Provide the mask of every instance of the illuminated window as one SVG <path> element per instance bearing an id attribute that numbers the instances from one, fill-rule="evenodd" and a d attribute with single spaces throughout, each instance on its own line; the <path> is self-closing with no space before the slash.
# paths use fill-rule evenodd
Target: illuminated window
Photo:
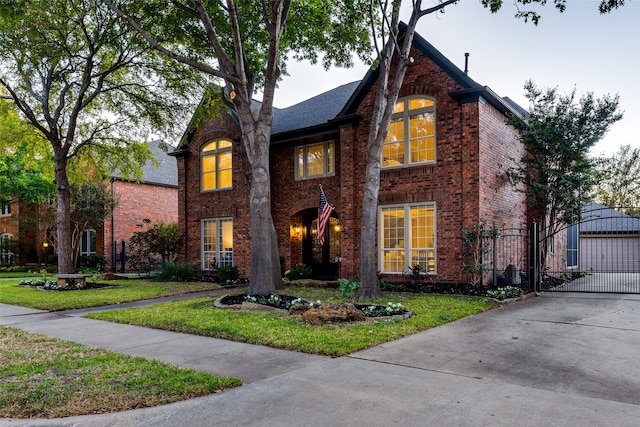
<path id="1" fill-rule="evenodd" d="M 334 166 L 335 162 L 334 145 L 333 140 L 320 143 L 301 146 L 297 147 L 295 160 L 296 164 L 296 179 L 313 178 L 317 177 L 330 176 L 334 175 Z"/>
<path id="2" fill-rule="evenodd" d="M 383 167 L 388 167 L 412 164 L 432 162 L 436 161 L 435 154 L 435 101 L 429 98 L 408 98 L 398 102 L 393 111 L 392 118 L 383 147 L 382 160 Z"/>
<path id="3" fill-rule="evenodd" d="M 217 140 L 209 143 L 202 149 L 201 158 L 201 168 L 202 174 L 201 187 L 202 191 L 214 190 L 228 188 L 232 188 L 232 145 L 231 141 L 225 140 Z"/>
<path id="4" fill-rule="evenodd" d="M 435 205 L 431 203 L 416 205 L 404 205 L 380 208 L 380 262 L 382 273 L 403 273 L 418 265 L 423 273 L 436 274 L 436 248 Z"/>
<path id="5" fill-rule="evenodd" d="M 233 266 L 233 221 L 229 218 L 220 218 L 218 219 L 207 219 L 202 221 L 202 270 L 210 270 L 214 267 Z"/>

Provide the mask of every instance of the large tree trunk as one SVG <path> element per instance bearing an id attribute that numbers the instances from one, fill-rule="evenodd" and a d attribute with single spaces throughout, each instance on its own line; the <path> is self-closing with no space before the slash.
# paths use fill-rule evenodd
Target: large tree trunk
<path id="1" fill-rule="evenodd" d="M 376 257 L 376 241 L 378 196 L 380 184 L 380 160 L 367 159 L 368 166 L 366 172 L 365 184 L 363 192 L 362 217 L 360 244 L 360 271 L 361 275 L 360 279 L 361 283 L 355 295 L 356 299 L 377 298 L 381 296 L 380 288 L 377 282 Z M 375 156 L 379 150 L 375 146 L 373 150 Z"/>
<path id="2" fill-rule="evenodd" d="M 55 150 L 55 180 L 57 192 L 57 240 L 58 272 L 61 274 L 70 274 L 75 271 L 75 267 L 73 263 L 71 228 L 70 198 L 70 188 L 66 170 L 67 162 L 66 151 L 62 150 Z"/>
<path id="3" fill-rule="evenodd" d="M 251 268 L 250 283 L 246 294 L 253 295 L 275 295 L 277 286 L 281 281 L 279 256 L 276 233 L 271 212 L 270 176 L 269 169 L 269 145 L 270 141 L 267 134 L 258 132 L 254 142 L 253 163 L 250 196 L 251 228 Z"/>

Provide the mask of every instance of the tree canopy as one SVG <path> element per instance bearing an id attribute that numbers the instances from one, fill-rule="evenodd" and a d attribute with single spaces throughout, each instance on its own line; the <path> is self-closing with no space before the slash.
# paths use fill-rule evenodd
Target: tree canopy
<path id="1" fill-rule="evenodd" d="M 619 209 L 630 215 L 640 216 L 640 147 L 633 147 L 628 144 L 620 146 L 612 156 L 600 156 L 595 159 L 597 175 L 596 183 L 593 189 L 593 199 L 601 204 L 615 209 Z"/>
<path id="2" fill-rule="evenodd" d="M 117 165 L 120 170 L 133 175 L 152 156 L 145 144 L 150 132 L 168 131 L 184 122 L 194 100 L 193 91 L 197 89 L 200 75 L 156 53 L 127 25 L 98 0 L 1 0 L 0 5 L 0 83 L 25 120 L 41 133 L 50 144 L 53 152 L 58 208 L 58 243 L 60 248 L 71 248 L 70 195 L 67 167 L 69 159 L 78 158 L 77 177 L 101 178 L 100 173 Z M 58 252 L 59 272 L 66 273 L 74 271 L 70 249 Z"/>
<path id="3" fill-rule="evenodd" d="M 525 184 L 518 190 L 527 193 L 527 202 L 535 214 L 541 226 L 541 265 L 544 266 L 547 248 L 547 239 L 568 224 L 579 222 L 583 204 L 588 200 L 588 195 L 595 181 L 594 163 L 588 156 L 589 151 L 605 134 L 612 125 L 623 117 L 618 108 L 619 97 L 605 96 L 597 99 L 592 92 L 577 99 L 575 89 L 568 95 L 559 95 L 557 88 L 540 89 L 531 80 L 525 84 L 526 95 L 530 102 L 530 111 L 527 117 L 513 116 L 508 120 L 519 132 L 527 153 L 520 161 L 520 166 L 507 171 L 514 184 Z"/>

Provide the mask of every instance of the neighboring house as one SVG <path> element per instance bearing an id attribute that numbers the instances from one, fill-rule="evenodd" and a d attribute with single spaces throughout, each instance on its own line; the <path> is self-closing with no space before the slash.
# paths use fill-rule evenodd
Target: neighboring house
<path id="1" fill-rule="evenodd" d="M 640 272 L 640 219 L 632 217 L 618 211 L 597 203 L 592 202 L 585 205 L 583 210 L 582 221 L 579 225 L 571 227 L 567 233 L 578 231 L 578 257 L 579 263 L 577 267 L 582 271 L 605 272 Z"/>
<path id="2" fill-rule="evenodd" d="M 167 154 L 166 149 L 161 141 L 153 141 L 148 144 L 158 164 L 149 161 L 143 167 L 143 176 L 139 182 L 127 180 L 117 173 L 112 176 L 109 185 L 113 196 L 117 203 L 111 215 L 104 224 L 83 231 L 80 244 L 80 256 L 105 255 L 107 262 L 106 269 L 122 271 L 121 255 L 124 241 L 125 255 L 133 232 L 141 230 L 136 226 L 146 218 L 153 222 L 176 223 L 178 219 L 177 210 L 178 206 L 177 171 L 176 160 Z M 43 227 L 45 214 L 40 215 L 40 211 L 44 212 L 46 205 L 26 207 L 23 202 L 15 202 L 11 205 L 3 204 L 0 216 L 0 237 L 3 243 L 0 249 L 0 264 L 8 263 L 31 264 L 44 263 L 43 254 L 53 255 L 53 248 L 44 248 L 43 244 L 47 241 Z M 19 241 L 20 258 L 16 258 L 15 253 L 6 248 L 8 240 Z"/>
<path id="3" fill-rule="evenodd" d="M 420 265 L 423 277 L 427 280 L 461 282 L 468 280 L 461 269 L 465 256 L 461 229 L 470 229 L 482 219 L 498 228 L 527 230 L 525 194 L 515 191 L 505 172 L 525 153 L 516 130 L 504 123 L 507 115 L 524 113 L 513 102 L 499 97 L 491 89 L 475 82 L 417 34 L 411 54 L 414 60 L 406 74 L 383 150 L 378 212 L 379 220 L 376 259 L 379 271 L 392 280 L 401 280 L 411 266 Z M 288 108 L 274 110 L 271 152 L 272 212 L 283 270 L 302 263 L 312 267 L 316 277 L 358 278 L 362 195 L 365 170 L 365 155 L 378 71 L 370 70 L 362 81 L 346 84 Z M 219 265 L 235 264 L 244 276 L 250 276 L 250 238 L 249 187 L 243 174 L 239 149 L 240 129 L 233 115 L 225 113 L 188 132 L 173 154 L 178 159 L 179 201 L 179 226 L 184 237 L 180 255 L 185 261 L 197 263 L 202 270 L 210 269 L 214 259 Z M 316 233 L 320 184 L 324 189 L 328 202 L 335 206 L 324 245 L 320 245 Z M 510 263 L 525 271 L 524 254 L 498 258 L 500 272 Z"/>
<path id="4" fill-rule="evenodd" d="M 178 186 L 176 159 L 166 153 L 174 148 L 168 147 L 160 141 L 151 141 L 149 146 L 158 164 L 147 162 L 143 168 L 143 175 L 140 182 L 129 181 L 117 173 L 112 176 L 110 183 L 112 193 L 117 203 L 110 218 L 105 221 L 103 233 L 98 233 L 96 249 L 107 257 L 107 269 L 122 271 L 121 255 L 124 241 L 124 250 L 126 255 L 129 241 L 134 232 L 142 230 L 136 226 L 142 223 L 142 219 L 150 219 L 152 224 L 161 221 L 165 223 L 178 223 Z M 90 242 L 91 237 L 86 235 L 86 241 Z M 104 236 L 101 240 L 99 234 Z M 88 230 L 85 234 L 92 233 Z"/>

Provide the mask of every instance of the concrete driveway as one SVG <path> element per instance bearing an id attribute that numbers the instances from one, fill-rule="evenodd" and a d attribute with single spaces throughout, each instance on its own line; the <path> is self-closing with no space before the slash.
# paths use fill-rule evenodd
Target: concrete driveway
<path id="1" fill-rule="evenodd" d="M 640 420 L 640 295 L 563 294 L 547 294 L 515 303 L 341 358 L 312 358 L 298 367 L 223 393 L 159 407 L 112 414 L 52 420 L 0 420 L 0 424 L 12 426 L 279 426 L 360 426 L 364 425 L 447 426 L 638 426 Z"/>

